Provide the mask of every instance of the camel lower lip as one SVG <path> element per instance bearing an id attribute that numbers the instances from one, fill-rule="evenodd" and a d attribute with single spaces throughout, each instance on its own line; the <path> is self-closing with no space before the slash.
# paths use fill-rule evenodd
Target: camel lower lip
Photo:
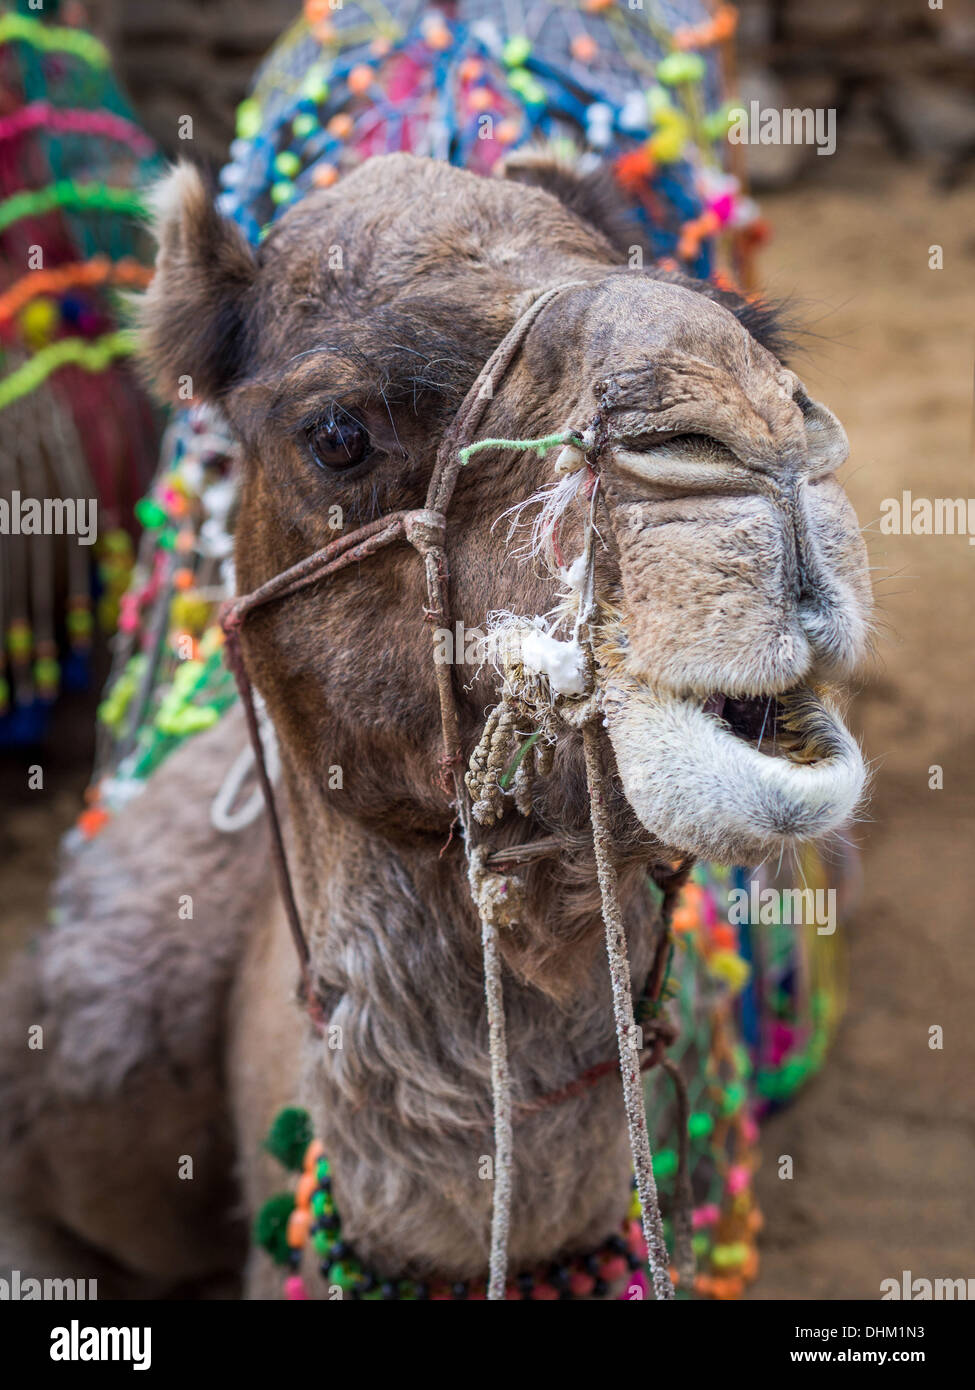
<path id="1" fill-rule="evenodd" d="M 785 845 L 819 837 L 839 827 L 854 813 L 863 791 L 866 775 L 859 748 L 837 712 L 812 690 L 801 686 L 775 696 L 729 697 L 719 692 L 702 702 L 653 691 L 642 682 L 616 672 L 603 689 L 603 707 L 625 794 L 643 825 L 665 844 L 681 852 L 725 862 L 753 864 Z"/>

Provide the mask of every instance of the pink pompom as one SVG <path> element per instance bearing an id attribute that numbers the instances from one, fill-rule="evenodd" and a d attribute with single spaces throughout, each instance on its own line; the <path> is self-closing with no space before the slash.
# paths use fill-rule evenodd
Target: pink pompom
<path id="1" fill-rule="evenodd" d="M 729 1169 L 726 1181 L 726 1188 L 730 1194 L 737 1195 L 748 1188 L 750 1181 L 750 1173 L 747 1167 L 740 1165 L 735 1165 Z"/>
<path id="2" fill-rule="evenodd" d="M 307 1300 L 308 1296 L 307 1290 L 303 1278 L 299 1275 L 289 1275 L 284 1282 L 284 1293 L 286 1298 L 290 1300 Z"/>
<path id="3" fill-rule="evenodd" d="M 694 1209 L 692 1216 L 692 1227 L 696 1230 L 715 1224 L 719 1218 L 721 1212 L 716 1204 L 706 1204 Z"/>

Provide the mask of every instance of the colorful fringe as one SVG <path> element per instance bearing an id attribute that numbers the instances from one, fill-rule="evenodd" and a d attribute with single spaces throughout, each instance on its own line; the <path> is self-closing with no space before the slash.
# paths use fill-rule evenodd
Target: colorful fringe
<path id="1" fill-rule="evenodd" d="M 34 742 L 43 735 L 51 705 L 60 689 L 84 686 L 96 626 L 112 632 L 133 561 L 134 504 L 151 475 L 158 437 L 157 419 L 123 360 L 133 351 L 132 337 L 121 328 L 115 288 L 144 288 L 150 277 L 151 249 L 133 219 L 143 212 L 138 189 L 161 168 L 151 140 L 135 125 L 112 80 L 107 52 L 91 35 L 57 21 L 58 4 L 46 3 L 41 14 L 22 1 L 18 6 L 0 5 L 0 354 L 0 493 L 7 521 L 0 547 L 0 744 Z M 92 544 L 21 519 L 22 509 L 56 501 L 85 506 L 97 539 Z"/>

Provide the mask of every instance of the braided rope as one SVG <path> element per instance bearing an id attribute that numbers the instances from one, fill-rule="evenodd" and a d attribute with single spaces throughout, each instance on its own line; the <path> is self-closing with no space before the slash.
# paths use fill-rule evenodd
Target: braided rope
<path id="1" fill-rule="evenodd" d="M 487 1297 L 489 1301 L 505 1300 L 506 1291 L 513 1171 L 513 1132 L 511 1087 L 503 996 L 502 969 L 497 927 L 489 914 L 480 911 L 484 983 L 489 1035 L 489 1051 L 494 1119 L 494 1184 Z M 483 864 L 477 850 L 468 853 L 468 871 L 473 901 L 478 903 L 478 877 Z"/>
<path id="2" fill-rule="evenodd" d="M 637 1035 L 632 999 L 632 988 L 625 932 L 619 901 L 617 876 L 610 854 L 611 832 L 605 799 L 596 722 L 591 720 L 583 726 L 584 749 L 593 825 L 593 838 L 612 989 L 627 1128 L 654 1292 L 658 1300 L 674 1299 L 674 1291 L 669 1272 L 669 1259 L 663 1229 L 649 1143 L 638 1053 L 634 1045 Z"/>

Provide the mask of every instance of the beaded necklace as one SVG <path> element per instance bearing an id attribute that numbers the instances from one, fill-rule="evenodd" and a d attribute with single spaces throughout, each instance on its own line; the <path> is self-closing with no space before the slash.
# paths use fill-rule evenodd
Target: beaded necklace
<path id="1" fill-rule="evenodd" d="M 308 1112 L 292 1106 L 278 1113 L 264 1146 L 288 1169 L 300 1173 L 295 1191 L 273 1195 L 259 1211 L 255 1225 L 255 1241 L 287 1272 L 282 1289 L 288 1300 L 308 1300 L 309 1291 L 300 1267 L 310 1246 L 331 1299 L 429 1301 L 486 1300 L 486 1279 L 455 1281 L 384 1277 L 365 1267 L 344 1235 L 332 1185 L 332 1171 L 321 1142 L 312 1136 Z M 568 1255 L 521 1272 L 507 1283 L 506 1300 L 545 1301 L 608 1297 L 618 1287 L 618 1298 L 643 1299 L 650 1293 L 645 1269 L 647 1252 L 641 1227 L 639 1201 L 634 1189 L 630 1210 L 621 1228 L 589 1253 Z"/>

